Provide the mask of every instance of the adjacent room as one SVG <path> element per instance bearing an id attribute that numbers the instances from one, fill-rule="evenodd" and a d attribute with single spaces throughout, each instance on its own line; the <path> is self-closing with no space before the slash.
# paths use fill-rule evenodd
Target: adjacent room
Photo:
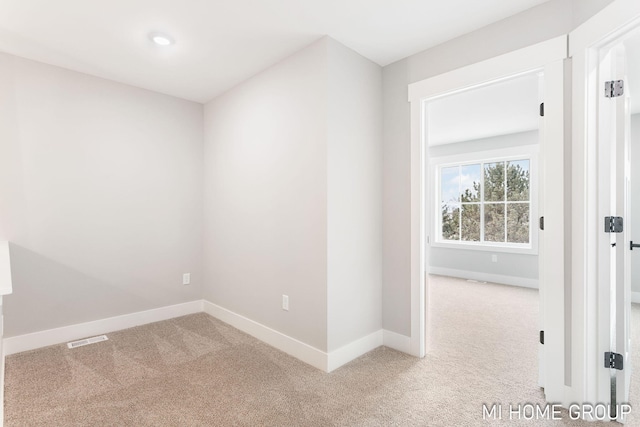
<path id="1" fill-rule="evenodd" d="M 542 133 L 539 128 L 543 118 L 544 71 L 533 70 L 522 74 L 425 101 L 423 123 L 426 145 L 427 181 L 432 184 L 425 186 L 427 205 L 428 278 L 429 304 L 426 311 L 432 318 L 437 313 L 444 313 L 450 324 L 457 323 L 468 326 L 452 328 L 430 327 L 427 346 L 435 349 L 449 341 L 493 355 L 496 369 L 487 380 L 498 378 L 511 382 L 521 382 L 523 387 L 534 391 L 544 382 L 540 379 L 537 343 L 531 339 L 520 344 L 520 350 L 528 349 L 517 356 L 505 349 L 505 342 L 516 341 L 522 336 L 532 336 L 542 328 L 540 320 L 539 272 L 537 223 L 539 199 L 538 194 L 540 167 L 538 155 Z M 505 306 L 516 305 L 518 309 L 512 318 L 492 319 L 496 309 L 508 314 Z"/>
<path id="2" fill-rule="evenodd" d="M 456 71 L 534 46 L 560 46 L 561 107 L 571 104 L 567 35 L 617 0 L 408 1 L 403 3 L 278 0 L 156 2 L 8 0 L 0 4 L 0 326 L 2 420 L 6 426 L 175 426 L 484 425 L 499 419 L 487 420 L 487 407 L 504 404 L 504 424 L 509 404 L 548 405 L 550 385 L 543 382 L 543 348 L 563 348 L 559 388 L 581 385 L 571 361 L 571 322 L 557 325 L 544 316 L 545 273 L 540 230 L 545 170 L 540 151 L 552 125 L 544 122 L 545 68 L 515 70 L 511 75 L 473 85 L 458 76 Z M 448 73 L 460 85 L 455 90 L 421 101 L 420 114 L 410 98 L 410 87 Z M 542 425 L 584 425 L 563 409 L 561 421 L 539 420 Z M 568 177 L 571 151 L 556 173 Z M 551 105 L 551 113 L 570 123 L 570 115 Z M 633 136 L 640 125 L 637 113 L 631 120 Z M 418 156 L 413 148 L 416 138 L 424 144 Z M 568 310 L 558 315 L 564 321 L 577 314 Z M 557 131 L 570 141 L 569 127 Z M 569 308 L 572 294 L 558 304 Z M 417 202 L 415 176 L 421 183 Z"/>

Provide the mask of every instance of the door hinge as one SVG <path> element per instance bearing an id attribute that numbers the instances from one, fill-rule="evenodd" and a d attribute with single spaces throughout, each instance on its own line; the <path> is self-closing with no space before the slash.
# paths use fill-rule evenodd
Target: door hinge
<path id="1" fill-rule="evenodd" d="M 615 217 L 605 217 L 604 226 L 604 233 L 619 233 L 623 232 L 623 217 Z"/>
<path id="2" fill-rule="evenodd" d="M 544 346 L 544 331 L 539 331 L 539 338 L 540 344 L 543 344 Z"/>
<path id="3" fill-rule="evenodd" d="M 539 218 L 539 226 L 540 230 L 544 231 L 544 216 L 543 216 Z"/>
<path id="4" fill-rule="evenodd" d="M 544 103 L 541 103 L 539 109 L 539 115 L 542 117 L 544 117 Z"/>
<path id="5" fill-rule="evenodd" d="M 624 84 L 623 80 L 615 80 L 613 81 L 609 81 L 605 82 L 605 97 L 611 98 L 621 96 L 624 94 Z"/>
<path id="6" fill-rule="evenodd" d="M 621 354 L 610 352 L 605 352 L 604 357 L 604 367 L 607 368 L 619 370 L 623 370 L 623 357 Z"/>

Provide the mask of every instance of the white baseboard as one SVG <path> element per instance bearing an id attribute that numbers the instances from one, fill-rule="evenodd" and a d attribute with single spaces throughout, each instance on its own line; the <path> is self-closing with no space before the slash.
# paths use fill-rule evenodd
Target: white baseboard
<path id="1" fill-rule="evenodd" d="M 631 299 L 632 303 L 640 303 L 640 292 L 636 292 L 632 291 L 631 294 Z"/>
<path id="2" fill-rule="evenodd" d="M 286 353 L 308 364 L 326 372 L 330 372 L 372 350 L 384 344 L 384 333 L 387 331 L 379 330 L 329 353 L 325 352 L 252 320 L 210 302 L 204 300 L 204 311 L 214 317 Z M 403 339 L 397 339 L 393 342 L 402 342 L 403 344 L 392 347 L 404 352 L 404 348 L 409 349 L 409 345 L 405 345 Z M 409 342 L 409 337 L 403 337 Z"/>
<path id="3" fill-rule="evenodd" d="M 487 282 L 530 288 L 538 289 L 539 287 L 537 279 L 524 278 L 520 277 L 486 273 L 463 270 L 435 267 L 429 267 L 429 274 L 439 275 Z"/>
<path id="4" fill-rule="evenodd" d="M 4 354 L 9 355 L 38 348 L 111 332 L 186 315 L 203 311 L 203 300 L 199 300 L 190 302 L 109 318 L 63 327 L 3 339 Z"/>
<path id="5" fill-rule="evenodd" d="M 203 303 L 204 312 L 248 334 L 304 362 L 326 372 L 328 371 L 328 357 L 327 353 L 259 323 L 217 305 L 205 300 Z"/>
<path id="6" fill-rule="evenodd" d="M 104 319 L 7 338 L 2 341 L 3 355 L 8 355 L 115 331 L 195 313 L 204 312 L 292 356 L 308 364 L 326 372 L 330 372 L 372 350 L 382 345 L 410 354 L 410 337 L 381 329 L 329 353 L 323 351 L 252 320 L 205 300 L 200 300 Z"/>
<path id="7" fill-rule="evenodd" d="M 382 345 L 383 345 L 383 330 L 379 330 L 359 339 L 338 349 L 331 351 L 328 355 L 327 368 L 327 372 L 330 372 L 357 358 Z"/>
<path id="8" fill-rule="evenodd" d="M 409 354 L 411 354 L 411 337 L 403 335 L 387 330 L 383 330 L 383 345 L 390 348 Z"/>

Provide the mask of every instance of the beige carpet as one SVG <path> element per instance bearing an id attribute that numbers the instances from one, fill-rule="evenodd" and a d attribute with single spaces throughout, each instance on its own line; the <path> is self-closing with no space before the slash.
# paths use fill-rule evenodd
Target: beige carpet
<path id="1" fill-rule="evenodd" d="M 605 424 L 574 421 L 483 420 L 482 404 L 500 403 L 506 408 L 510 404 L 543 403 L 543 394 L 537 386 L 537 292 L 533 290 L 437 277 L 431 277 L 431 289 L 433 329 L 430 355 L 421 360 L 381 347 L 328 375 L 292 358 L 205 314 L 192 315 L 109 334 L 108 341 L 70 350 L 61 345 L 10 356 L 6 360 L 5 426 L 456 426 L 511 425 L 596 426 Z"/>

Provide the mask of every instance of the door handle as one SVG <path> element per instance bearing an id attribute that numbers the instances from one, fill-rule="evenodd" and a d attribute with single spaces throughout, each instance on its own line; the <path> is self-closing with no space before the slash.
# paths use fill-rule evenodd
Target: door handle
<path id="1" fill-rule="evenodd" d="M 640 244 L 634 244 L 633 241 L 630 241 L 630 250 L 633 250 L 633 248 L 640 248 Z"/>

